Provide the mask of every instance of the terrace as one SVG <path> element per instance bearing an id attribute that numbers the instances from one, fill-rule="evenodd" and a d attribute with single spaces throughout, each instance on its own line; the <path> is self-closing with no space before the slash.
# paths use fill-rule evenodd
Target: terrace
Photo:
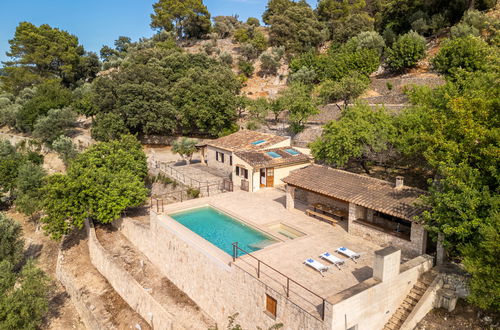
<path id="1" fill-rule="evenodd" d="M 381 247 L 361 238 L 347 234 L 342 223 L 333 226 L 306 215 L 303 211 L 298 209 L 290 210 L 285 209 L 285 192 L 275 189 L 266 189 L 253 194 L 249 194 L 241 191 L 192 200 L 179 204 L 167 205 L 164 210 L 165 214 L 209 204 L 279 239 L 279 242 L 248 255 L 239 257 L 231 264 L 244 270 L 281 294 L 288 296 L 292 302 L 319 319 L 323 316 L 323 300 L 372 277 L 374 252 Z M 177 232 L 181 232 L 184 239 L 188 236 L 193 245 L 227 264 L 231 263 L 233 257 L 224 253 L 185 228 L 179 228 L 180 224 L 174 223 L 170 218 L 166 218 L 168 226 L 174 226 Z M 327 261 L 320 259 L 319 255 L 327 251 L 342 258 L 334 250 L 342 245 L 362 254 L 356 263 L 348 259 L 340 270 Z M 310 257 L 330 267 L 324 277 L 318 272 L 302 263 Z M 304 233 L 305 235 L 292 239 L 280 233 L 281 224 L 297 233 Z"/>

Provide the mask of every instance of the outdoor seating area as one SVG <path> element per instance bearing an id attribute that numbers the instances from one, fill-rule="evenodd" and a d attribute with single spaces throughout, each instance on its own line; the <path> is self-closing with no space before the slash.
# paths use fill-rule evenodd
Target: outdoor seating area
<path id="1" fill-rule="evenodd" d="M 337 220 L 345 220 L 347 217 L 347 212 L 337 207 L 334 207 L 319 203 L 314 203 L 309 206 L 309 208 L 305 211 L 308 216 L 319 218 L 319 219 L 330 223 L 333 225 L 339 222 Z"/>

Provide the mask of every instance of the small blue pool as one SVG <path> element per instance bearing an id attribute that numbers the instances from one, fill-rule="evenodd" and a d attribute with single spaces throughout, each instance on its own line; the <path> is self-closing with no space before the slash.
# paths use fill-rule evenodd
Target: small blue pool
<path id="1" fill-rule="evenodd" d="M 276 240 L 263 233 L 212 207 L 206 206 L 177 213 L 169 214 L 170 217 L 224 251 L 232 256 L 232 243 L 237 242 L 239 247 L 248 252 L 254 252 L 276 242 Z M 240 249 L 238 255 L 244 254 Z"/>

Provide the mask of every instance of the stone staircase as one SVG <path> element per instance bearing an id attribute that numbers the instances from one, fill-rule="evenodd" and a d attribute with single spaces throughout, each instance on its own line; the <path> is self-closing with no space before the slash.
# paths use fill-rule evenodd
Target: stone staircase
<path id="1" fill-rule="evenodd" d="M 434 279 L 435 275 L 430 272 L 423 274 L 415 284 L 399 307 L 386 324 L 382 330 L 398 330 L 405 321 L 415 306 L 419 301 L 423 295 Z"/>

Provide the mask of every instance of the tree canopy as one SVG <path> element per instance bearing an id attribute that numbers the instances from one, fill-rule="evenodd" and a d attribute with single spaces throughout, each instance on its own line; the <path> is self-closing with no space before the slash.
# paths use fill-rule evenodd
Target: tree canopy
<path id="1" fill-rule="evenodd" d="M 59 78 L 67 86 L 74 83 L 80 79 L 93 78 L 96 72 L 95 68 L 100 65 L 87 57 L 95 57 L 85 53 L 83 46 L 79 45 L 77 37 L 59 29 L 53 28 L 46 24 L 38 26 L 28 22 L 22 22 L 17 26 L 14 38 L 9 40 L 10 48 L 6 55 L 12 58 L 6 62 L 3 69 L 5 75 L 0 76 L 4 89 L 17 94 L 24 88 L 29 87 L 46 79 Z M 82 68 L 87 65 L 87 69 Z"/>
<path id="2" fill-rule="evenodd" d="M 146 157 L 139 142 L 131 135 L 123 137 L 119 140 L 98 143 L 80 154 L 72 161 L 66 174 L 55 174 L 48 177 L 47 182 L 43 189 L 43 206 L 44 216 L 41 220 L 47 233 L 57 239 L 68 232 L 73 228 L 82 228 L 86 219 L 90 219 L 102 223 L 109 223 L 119 218 L 124 210 L 129 207 L 139 206 L 146 200 L 147 192 L 144 182 L 147 172 Z"/>
<path id="3" fill-rule="evenodd" d="M 199 38 L 209 32 L 211 26 L 210 15 L 206 6 L 204 5 L 202 0 L 157 0 L 159 1 L 153 4 L 154 14 L 151 14 L 151 26 L 152 28 L 175 32 L 178 38 Z"/>

